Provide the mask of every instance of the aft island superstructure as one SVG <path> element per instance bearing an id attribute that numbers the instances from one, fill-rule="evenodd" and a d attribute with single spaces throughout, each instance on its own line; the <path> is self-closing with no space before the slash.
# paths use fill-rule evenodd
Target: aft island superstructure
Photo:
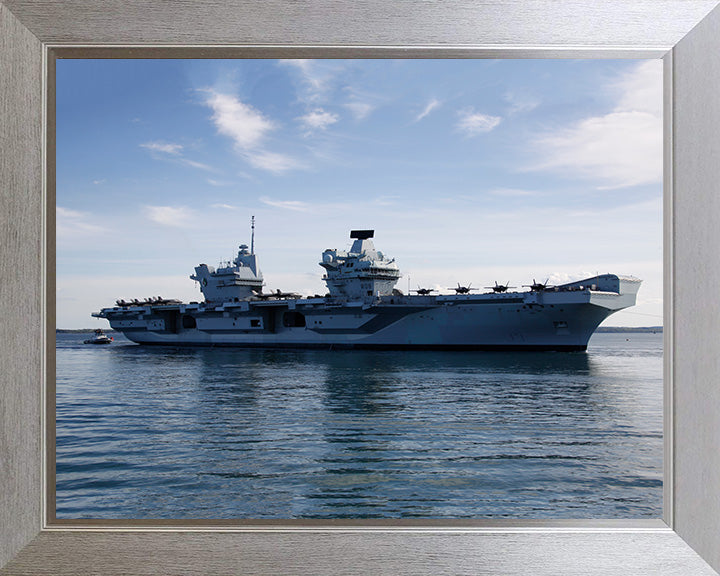
<path id="1" fill-rule="evenodd" d="M 263 293 L 264 280 L 254 250 L 254 222 L 251 248 L 243 244 L 234 260 L 216 269 L 201 263 L 190 278 L 199 283 L 205 301 L 187 303 L 159 298 L 127 302 L 119 299 L 116 306 L 103 309 L 92 316 L 107 319 L 112 327 L 136 343 L 179 346 L 206 346 L 389 349 L 488 350 L 585 350 L 590 337 L 600 323 L 612 313 L 634 305 L 641 281 L 633 277 L 605 274 L 557 286 L 534 283 L 525 291 L 509 291 L 509 287 L 495 284 L 487 293 L 471 293 L 470 287 L 458 286 L 454 294 L 431 294 L 432 290 L 416 289 L 417 294 L 404 294 L 394 287 L 402 275 L 395 261 L 376 249 L 373 243 L 374 230 L 355 230 L 349 235 L 354 242 L 348 251 L 329 249 L 323 252 L 320 266 L 324 268 L 327 294 L 304 297 L 294 293 L 279 292 Z"/>

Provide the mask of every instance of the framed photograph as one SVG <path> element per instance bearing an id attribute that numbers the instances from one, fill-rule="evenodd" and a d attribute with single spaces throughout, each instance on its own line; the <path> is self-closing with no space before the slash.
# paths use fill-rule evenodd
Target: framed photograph
<path id="1" fill-rule="evenodd" d="M 720 469 L 713 433 L 719 419 L 713 411 L 716 343 L 711 336 L 718 305 L 698 306 L 697 292 L 714 287 L 718 271 L 706 266 L 718 241 L 712 214 L 717 205 L 713 186 L 718 168 L 710 161 L 712 128 L 720 123 L 720 111 L 711 97 L 720 81 L 714 55 L 719 17 L 714 2 L 668 3 L 664 11 L 639 3 L 640 17 L 620 7 L 596 11 L 590 6 L 571 7 L 587 10 L 598 31 L 567 26 L 560 44 L 552 34 L 568 7 L 545 6 L 519 10 L 512 2 L 505 6 L 511 17 L 494 5 L 468 6 L 440 19 L 437 4 L 404 5 L 400 12 L 416 15 L 406 33 L 378 4 L 372 8 L 347 5 L 319 16 L 310 9 L 288 43 L 286 24 L 297 21 L 293 10 L 265 5 L 209 6 L 171 12 L 160 3 L 121 14 L 65 6 L 39 14 L 28 1 L 0 3 L 0 28 L 8 49 L 0 72 L 16 81 L 4 84 L 0 96 L 10 112 L 3 120 L 3 141 L 13 142 L 0 178 L 11 193 L 3 196 L 3 273 L 11 280 L 4 303 L 7 368 L 3 376 L 4 424 L 9 442 L 3 445 L 3 485 L 11 487 L 3 494 L 1 562 L 7 570 L 40 573 L 143 572 L 366 573 L 460 573 L 464 572 L 523 573 L 530 561 L 536 573 L 676 573 L 679 566 L 691 573 L 712 574 L 717 565 L 718 502 L 704 495 L 717 493 Z M 54 318 L 54 205 L 48 202 L 55 188 L 54 89 L 52 82 L 57 55 L 77 57 L 214 57 L 219 55 L 300 58 L 407 56 L 407 51 L 427 57 L 553 57 L 622 56 L 663 58 L 665 74 L 665 401 L 665 498 L 663 521 L 647 522 L 456 522 L 309 523 L 305 525 L 201 526 L 178 519 L 161 525 L 151 522 L 56 525 L 47 511 L 54 503 L 47 483 L 54 461 L 48 459 L 54 398 L 44 395 L 44 377 L 53 374 L 54 335 L 47 332 L 48 318 Z M 148 9 L 156 22 L 171 18 L 184 33 L 178 35 L 148 23 Z M 119 18 L 138 24 L 123 35 L 112 32 Z M 359 18 L 369 21 L 364 33 L 340 24 Z M 472 23 L 493 14 L 500 18 L 480 31 Z M 207 48 L 208 39 L 217 46 L 235 44 L 235 48 Z M 120 44 L 125 48 L 105 49 L 102 44 Z M 539 13 L 548 25 L 535 27 Z M 139 48 L 146 43 L 165 44 L 157 48 Z M 225 25 L 229 7 L 237 10 Z M 637 25 L 652 17 L 653 26 Z"/>
<path id="2" fill-rule="evenodd" d="M 663 64 L 661 60 L 611 59 L 65 59 L 55 61 L 56 127 L 56 446 L 54 523 L 92 519 L 298 520 L 303 519 L 659 519 L 662 515 L 662 252 Z M 233 259 L 213 257 L 224 246 Z"/>

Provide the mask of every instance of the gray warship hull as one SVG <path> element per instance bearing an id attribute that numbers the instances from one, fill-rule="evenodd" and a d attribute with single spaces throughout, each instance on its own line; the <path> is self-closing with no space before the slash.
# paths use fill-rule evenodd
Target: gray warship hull
<path id="1" fill-rule="evenodd" d="M 136 343 L 149 345 L 263 347 L 345 349 L 527 350 L 585 350 L 590 337 L 601 322 L 614 312 L 634 305 L 640 281 L 634 278 L 607 274 L 547 289 L 517 292 L 445 295 L 386 295 L 354 301 L 329 297 L 233 300 L 225 302 L 139 304 L 105 308 L 94 316 L 108 319 L 111 327 Z"/>

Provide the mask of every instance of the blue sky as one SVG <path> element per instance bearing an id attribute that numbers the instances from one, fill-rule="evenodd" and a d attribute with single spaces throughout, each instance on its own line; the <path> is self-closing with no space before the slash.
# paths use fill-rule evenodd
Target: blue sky
<path id="1" fill-rule="evenodd" d="M 213 265 L 234 258 L 239 244 L 250 241 L 250 216 L 256 216 L 255 244 L 268 291 L 277 289 L 325 294 L 319 259 L 324 248 L 348 248 L 350 229 L 373 228 L 377 248 L 395 258 L 404 275 L 397 287 L 489 286 L 495 281 L 521 287 L 534 279 L 556 283 L 609 271 L 643 278 L 638 306 L 610 317 L 605 325 L 658 325 L 662 323 L 662 63 L 657 60 L 58 60 L 57 66 L 57 326 L 64 329 L 105 325 L 89 315 L 119 298 L 168 297 L 199 301 L 201 294 L 189 276 L 198 263 Z"/>

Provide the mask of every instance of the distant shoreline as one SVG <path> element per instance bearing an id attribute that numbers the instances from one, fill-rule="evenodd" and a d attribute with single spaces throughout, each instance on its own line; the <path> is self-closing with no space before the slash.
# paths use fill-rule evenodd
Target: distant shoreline
<path id="1" fill-rule="evenodd" d="M 82 329 L 56 329 L 56 333 L 74 333 L 79 334 L 90 333 L 94 333 L 99 328 L 86 328 Z M 114 333 L 118 331 L 116 331 L 110 328 L 100 328 L 105 333 Z"/>
<path id="2" fill-rule="evenodd" d="M 663 333 L 663 326 L 637 327 L 622 327 L 608 326 L 606 327 L 600 327 L 595 331 L 598 333 Z M 75 333 L 79 334 L 92 333 L 98 328 L 85 328 L 83 329 L 56 329 L 56 333 Z M 114 333 L 117 331 L 107 328 L 109 329 L 101 329 L 107 333 Z"/>
<path id="3" fill-rule="evenodd" d="M 663 326 L 639 327 L 618 327 L 608 326 L 606 327 L 599 327 L 595 332 L 602 333 L 663 333 Z"/>

